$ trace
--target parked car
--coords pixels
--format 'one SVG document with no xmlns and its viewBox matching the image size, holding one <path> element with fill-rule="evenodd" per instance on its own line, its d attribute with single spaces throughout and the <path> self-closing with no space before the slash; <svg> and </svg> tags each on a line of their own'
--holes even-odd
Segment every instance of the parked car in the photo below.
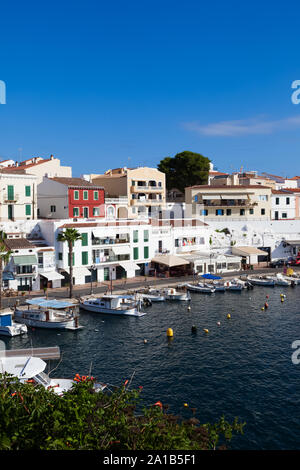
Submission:
<svg viewBox="0 0 300 470">
<path fill-rule="evenodd" d="M 276 259 L 278 260 L 274 260 L 270 262 L 269 266 L 273 268 L 276 268 L 285 266 L 287 264 L 287 260 L 283 259 Z"/>
</svg>

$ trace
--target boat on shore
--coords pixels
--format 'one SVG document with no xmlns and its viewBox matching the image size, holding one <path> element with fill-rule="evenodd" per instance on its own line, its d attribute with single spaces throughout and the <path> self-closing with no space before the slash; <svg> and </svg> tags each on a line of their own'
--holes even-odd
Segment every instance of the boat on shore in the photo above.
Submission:
<svg viewBox="0 0 300 470">
<path fill-rule="evenodd" d="M 14 322 L 12 318 L 13 314 L 14 313 L 10 310 L 4 310 L 0 312 L 0 335 L 8 336 L 11 337 L 27 333 L 27 326 L 23 324 L 21 324 Z"/>
<path fill-rule="evenodd" d="M 110 294 L 112 295 L 105 295 L 101 297 L 97 297 L 81 298 L 79 304 L 81 308 L 85 310 L 90 312 L 107 314 L 114 315 L 123 315 L 139 317 L 146 315 L 146 312 L 140 312 L 141 303 L 141 299 L 134 300 L 132 296 L 128 296 L 116 295 Z"/>
<path fill-rule="evenodd" d="M 25 350 L 11 350 L 0 352 L 0 373 L 2 374 L 7 373 L 17 378 L 22 383 L 29 383 L 35 386 L 39 385 L 48 390 L 52 390 L 56 395 L 61 395 L 71 389 L 76 382 L 80 380 L 75 376 L 75 379 L 55 378 L 51 378 L 45 371 L 47 363 L 38 356 L 42 353 L 44 358 L 59 358 L 54 353 L 60 349 L 58 348 L 42 348 L 36 349 L 33 348 Z M 95 391 L 101 391 L 107 388 L 105 384 L 95 382 L 94 387 Z"/>
<path fill-rule="evenodd" d="M 26 300 L 27 305 L 14 307 L 14 320 L 19 323 L 32 327 L 53 329 L 76 330 L 83 328 L 83 327 L 79 325 L 79 315 L 76 311 L 77 309 L 77 305 L 69 301 L 62 301 L 54 299 L 48 300 L 44 297 Z"/>
</svg>

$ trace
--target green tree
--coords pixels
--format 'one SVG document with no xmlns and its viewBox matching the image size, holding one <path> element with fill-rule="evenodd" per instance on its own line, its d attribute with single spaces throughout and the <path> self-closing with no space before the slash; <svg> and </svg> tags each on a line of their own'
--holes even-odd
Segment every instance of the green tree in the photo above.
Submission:
<svg viewBox="0 0 300 470">
<path fill-rule="evenodd" d="M 73 228 L 68 228 L 63 232 L 58 234 L 57 239 L 58 242 L 67 243 L 68 247 L 69 264 L 70 268 L 70 276 L 69 293 L 69 297 L 72 298 L 73 294 L 73 246 L 75 242 L 75 241 L 83 239 L 78 230 L 77 230 Z"/>
<path fill-rule="evenodd" d="M 158 165 L 158 169 L 166 174 L 166 183 L 167 189 L 177 188 L 179 190 L 183 192 L 186 187 L 198 184 L 207 184 L 210 165 L 209 166 L 210 160 L 206 157 L 200 154 L 189 151 L 183 151 L 183 152 L 176 154 L 175 157 L 167 157 L 160 161 Z"/>
<path fill-rule="evenodd" d="M 9 260 L 12 252 L 10 251 L 5 243 L 5 239 L 7 238 L 6 234 L 4 231 L 0 231 L 0 310 L 2 307 L 2 294 L 3 274 L 3 268 L 4 266 Z"/>
</svg>

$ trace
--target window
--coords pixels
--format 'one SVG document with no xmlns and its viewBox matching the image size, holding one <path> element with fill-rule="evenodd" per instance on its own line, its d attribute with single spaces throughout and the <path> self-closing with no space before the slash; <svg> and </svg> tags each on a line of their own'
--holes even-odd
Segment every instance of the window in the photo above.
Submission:
<svg viewBox="0 0 300 470">
<path fill-rule="evenodd" d="M 203 216 L 207 216 L 208 214 L 208 210 L 204 209 L 201 211 L 201 213 Z"/>
<path fill-rule="evenodd" d="M 265 210 L 263 207 L 261 210 L 261 215 L 265 215 Z"/>
<path fill-rule="evenodd" d="M 287 213 L 282 213 L 282 218 L 287 218 Z"/>
<path fill-rule="evenodd" d="M 81 234 L 82 240 L 82 246 L 87 246 L 88 244 L 88 235 L 87 233 L 83 233 Z"/>
<path fill-rule="evenodd" d="M 30 216 L 31 214 L 31 204 L 26 204 L 25 207 L 25 212 L 26 216 Z"/>
<path fill-rule="evenodd" d="M 268 201 L 268 195 L 259 195 L 259 200 L 264 201 Z"/>
<path fill-rule="evenodd" d="M 43 253 L 39 253 L 38 256 L 38 265 L 42 266 L 43 264 Z"/>
<path fill-rule="evenodd" d="M 146 246 L 144 248 L 144 257 L 145 259 L 149 257 L 149 248 L 150 247 Z"/>
<path fill-rule="evenodd" d="M 31 195 L 31 187 L 29 186 L 25 186 L 25 195 L 26 197 L 30 197 Z"/>
<path fill-rule="evenodd" d="M 194 198 L 194 201 L 197 202 L 198 202 L 198 198 L 197 194 Z"/>
<path fill-rule="evenodd" d="M 136 243 L 138 242 L 138 230 L 134 230 L 133 233 L 133 242 Z"/>
<path fill-rule="evenodd" d="M 144 230 L 144 242 L 148 242 L 149 240 L 149 231 L 148 230 Z"/>
<path fill-rule="evenodd" d="M 280 201 L 279 197 L 276 197 L 276 202 L 275 200 L 277 206 L 278 204 L 279 206 Z"/>
<path fill-rule="evenodd" d="M 87 265 L 88 263 L 88 252 L 82 252 L 82 265 Z"/>
<path fill-rule="evenodd" d="M 83 191 L 83 198 L 84 200 L 88 200 L 88 191 Z"/>
<path fill-rule="evenodd" d="M 100 216 L 100 211 L 99 207 L 94 207 L 93 210 L 93 216 Z"/>
<path fill-rule="evenodd" d="M 231 209 L 226 209 L 226 215 L 229 216 L 231 215 Z"/>
<path fill-rule="evenodd" d="M 245 215 L 245 209 L 240 209 L 240 215 L 243 216 Z"/>
<path fill-rule="evenodd" d="M 290 199 L 288 196 L 286 199 L 286 204 L 289 205 L 290 203 Z"/>
<path fill-rule="evenodd" d="M 55 205 L 51 205 L 50 208 L 50 212 L 52 213 L 56 212 L 56 206 Z"/>
<path fill-rule="evenodd" d="M 137 247 L 133 249 L 133 256 L 134 260 L 137 260 L 139 257 L 139 251 Z"/>
<path fill-rule="evenodd" d="M 179 247 L 179 239 L 175 239 L 175 247 Z"/>
<path fill-rule="evenodd" d="M 99 195 L 98 191 L 94 191 L 94 200 L 98 200 L 99 199 Z"/>
<path fill-rule="evenodd" d="M 11 201 L 14 200 L 14 186 L 12 185 L 8 185 L 7 188 L 7 199 Z"/>
<path fill-rule="evenodd" d="M 222 215 L 220 216 L 224 215 L 224 210 L 222 209 L 217 209 L 216 211 L 216 215 Z"/>
<path fill-rule="evenodd" d="M 78 217 L 79 215 L 79 208 L 78 207 L 74 207 L 73 210 L 73 217 Z"/>
<path fill-rule="evenodd" d="M 249 209 L 249 214 L 252 215 L 254 214 L 254 209 L 252 208 Z"/>
<path fill-rule="evenodd" d="M 63 259 L 63 254 L 64 253 L 60 252 L 58 254 L 58 260 L 62 261 Z"/>
<path fill-rule="evenodd" d="M 75 200 L 79 200 L 79 191 L 78 190 L 74 190 L 74 198 Z"/>
</svg>

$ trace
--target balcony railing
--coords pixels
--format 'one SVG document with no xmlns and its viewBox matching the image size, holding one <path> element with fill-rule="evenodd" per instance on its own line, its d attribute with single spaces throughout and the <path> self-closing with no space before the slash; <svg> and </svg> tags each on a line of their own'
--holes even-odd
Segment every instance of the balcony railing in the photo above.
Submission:
<svg viewBox="0 0 300 470">
<path fill-rule="evenodd" d="M 9 195 L 7 193 L 3 195 L 3 202 L 6 203 L 15 203 L 19 201 L 19 194 Z"/>
<path fill-rule="evenodd" d="M 224 200 L 225 201 L 214 201 L 216 202 L 210 201 L 211 202 L 205 201 L 199 203 L 204 205 L 202 206 L 209 207 L 250 207 L 254 206 L 258 204 L 257 202 L 252 202 L 248 201 L 240 200 L 233 202 L 228 201 Z"/>
<path fill-rule="evenodd" d="M 98 257 L 93 254 L 93 262 L 94 264 L 98 264 L 114 262 L 125 261 L 130 259 L 130 255 L 110 255 Z"/>
</svg>

